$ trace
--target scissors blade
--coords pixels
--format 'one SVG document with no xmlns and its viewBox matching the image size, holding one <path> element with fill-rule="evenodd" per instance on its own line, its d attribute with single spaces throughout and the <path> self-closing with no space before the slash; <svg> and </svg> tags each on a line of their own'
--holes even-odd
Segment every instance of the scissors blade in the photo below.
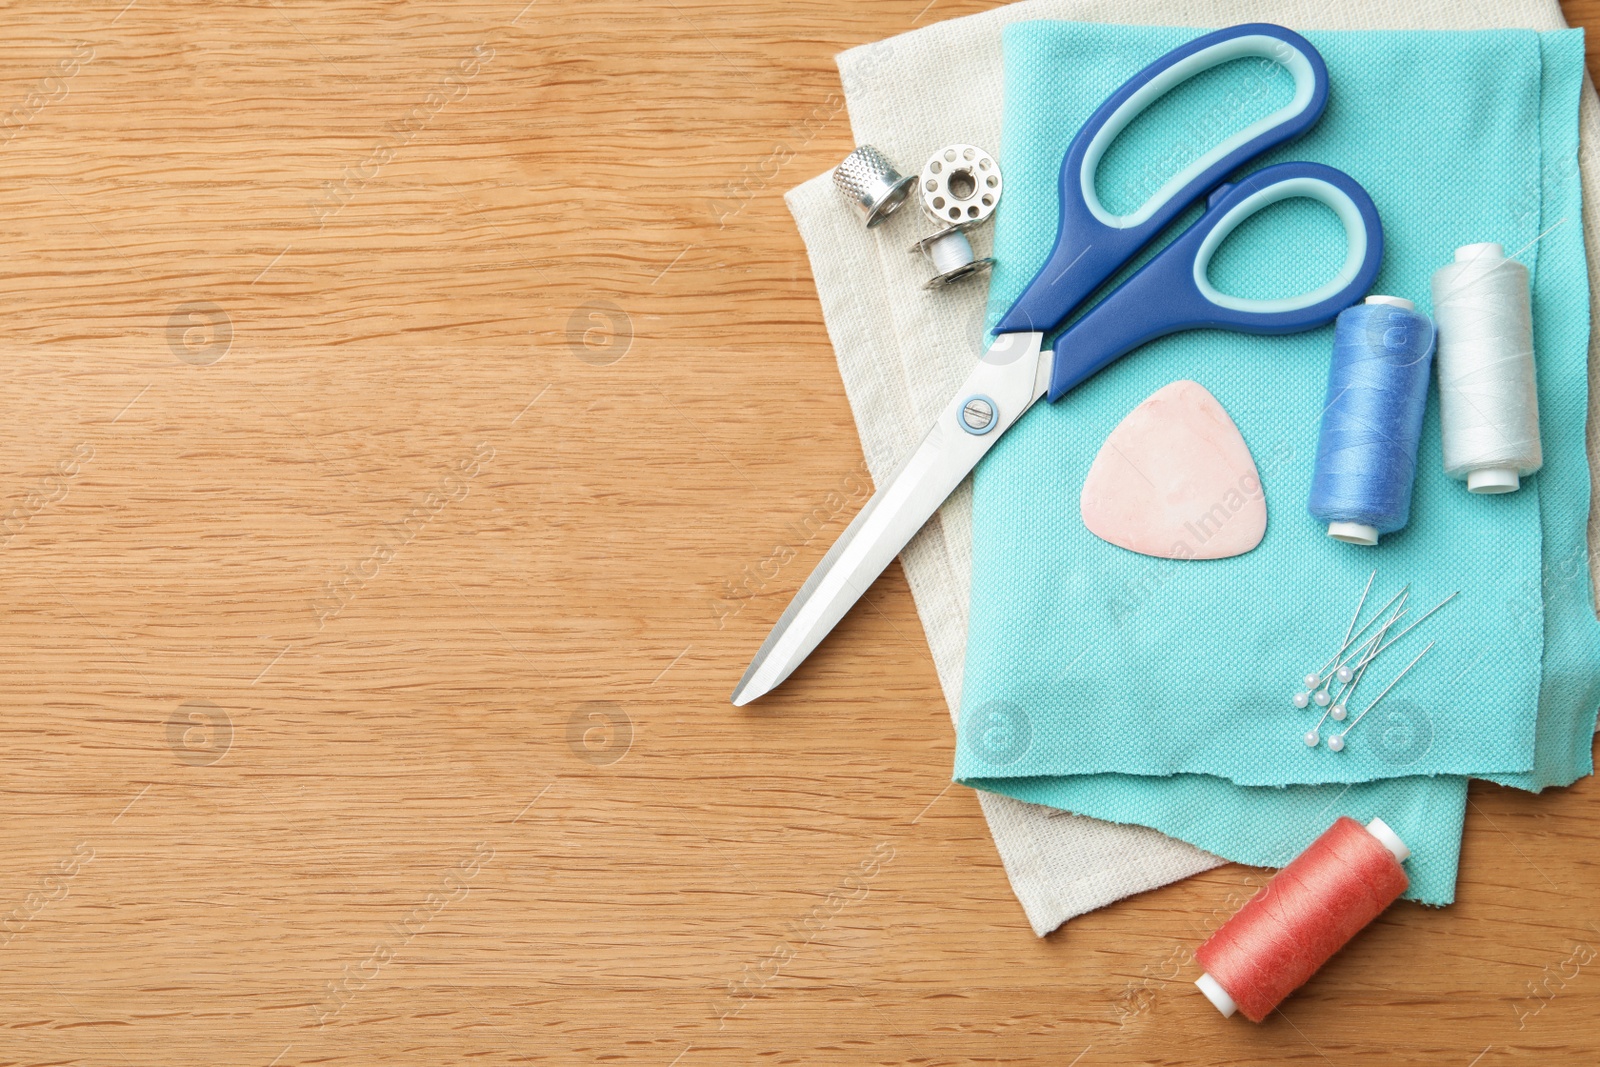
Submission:
<svg viewBox="0 0 1600 1067">
<path fill-rule="evenodd" d="M 1006 431 L 1048 390 L 1053 354 L 1041 351 L 1042 333 L 1011 333 L 998 336 L 917 448 L 885 485 L 878 489 L 813 571 L 762 645 L 732 695 L 732 704 L 742 707 L 780 685 L 816 647 Z M 989 401 L 995 422 L 981 433 L 965 428 L 973 417 L 962 418 L 971 401 Z"/>
</svg>

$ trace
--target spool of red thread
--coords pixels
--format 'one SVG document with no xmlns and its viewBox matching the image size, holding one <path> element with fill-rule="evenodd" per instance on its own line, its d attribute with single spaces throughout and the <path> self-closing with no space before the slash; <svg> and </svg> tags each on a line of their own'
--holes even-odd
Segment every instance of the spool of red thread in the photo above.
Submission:
<svg viewBox="0 0 1600 1067">
<path fill-rule="evenodd" d="M 1404 842 L 1385 824 L 1375 817 L 1367 827 L 1342 816 L 1301 854 L 1282 869 L 1199 949 L 1195 956 L 1206 971 L 1195 984 L 1226 1017 L 1239 1008 L 1252 1022 L 1261 1022 L 1287 996 L 1306 982 L 1328 959 L 1400 896 L 1410 883 L 1401 865 L 1410 853 Z"/>
</svg>

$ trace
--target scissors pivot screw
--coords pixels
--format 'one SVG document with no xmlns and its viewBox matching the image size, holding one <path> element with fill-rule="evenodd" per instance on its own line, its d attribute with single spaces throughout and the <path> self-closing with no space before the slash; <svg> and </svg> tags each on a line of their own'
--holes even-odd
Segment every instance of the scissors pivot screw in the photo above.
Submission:
<svg viewBox="0 0 1600 1067">
<path fill-rule="evenodd" d="M 996 409 L 993 399 L 983 395 L 974 395 L 964 402 L 961 412 L 961 424 L 967 432 L 977 435 L 985 434 L 994 427 L 996 420 Z"/>
</svg>

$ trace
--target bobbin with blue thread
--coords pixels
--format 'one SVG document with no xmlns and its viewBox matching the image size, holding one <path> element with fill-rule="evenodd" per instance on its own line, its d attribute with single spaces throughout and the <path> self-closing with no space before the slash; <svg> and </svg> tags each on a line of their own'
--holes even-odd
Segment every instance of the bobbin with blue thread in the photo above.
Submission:
<svg viewBox="0 0 1600 1067">
<path fill-rule="evenodd" d="M 994 264 L 993 257 L 977 258 L 966 233 L 990 219 L 998 204 L 1003 187 L 1000 169 L 991 154 L 975 146 L 956 143 L 940 149 L 929 158 L 919 177 L 919 189 L 925 213 L 943 228 L 913 245 L 910 252 L 923 254 L 930 260 L 936 273 L 923 287 L 933 289 L 987 270 Z"/>
<path fill-rule="evenodd" d="M 1381 535 L 1401 530 L 1408 521 L 1436 336 L 1433 320 L 1416 311 L 1413 302 L 1399 297 L 1375 295 L 1339 314 L 1308 506 L 1311 516 L 1327 524 L 1329 537 L 1348 543 L 1374 547 Z"/>
</svg>

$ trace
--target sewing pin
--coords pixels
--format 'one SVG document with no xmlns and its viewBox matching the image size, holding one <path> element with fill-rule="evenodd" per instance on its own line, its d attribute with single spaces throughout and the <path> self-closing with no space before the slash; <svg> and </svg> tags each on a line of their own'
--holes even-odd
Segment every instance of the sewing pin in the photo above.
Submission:
<svg viewBox="0 0 1600 1067">
<path fill-rule="evenodd" d="M 1355 625 L 1359 618 L 1376 575 L 1375 568 L 1370 575 L 1351 620 L 1347 627 L 1347 631 L 1339 650 L 1315 672 L 1308 673 L 1303 680 L 1307 691 L 1295 695 L 1293 702 L 1297 708 L 1305 708 L 1309 702 L 1311 691 L 1315 690 L 1322 682 L 1321 672 L 1331 664 L 1339 660 L 1349 646 Z"/>
<path fill-rule="evenodd" d="M 1355 668 L 1350 670 L 1350 678 L 1339 686 L 1339 694 L 1317 702 L 1317 707 L 1326 707 L 1323 721 L 1331 715 L 1338 720 L 1344 720 L 1344 714 L 1357 685 L 1362 685 L 1362 675 L 1382 650 L 1379 643 L 1394 625 L 1405 616 L 1405 601 L 1402 600 L 1395 610 L 1395 614 L 1374 633 L 1359 645 L 1341 667 L 1349 667 L 1350 662 L 1355 662 Z M 1322 726 L 1322 719 L 1318 721 L 1317 726 Z M 1330 682 L 1334 675 L 1328 675 Z M 1325 692 L 1316 696 L 1326 696 Z"/>
<path fill-rule="evenodd" d="M 1346 701 L 1358 684 L 1370 661 L 1366 656 L 1357 663 L 1357 669 L 1352 675 L 1353 681 L 1343 685 L 1337 697 L 1313 729 L 1306 734 L 1305 740 L 1308 747 L 1316 747 L 1320 740 L 1320 729 L 1329 717 L 1342 721 L 1346 714 Z M 1379 632 L 1362 644 L 1361 649 L 1370 649 L 1381 639 L 1383 631 Z"/>
<path fill-rule="evenodd" d="M 1349 638 L 1341 649 L 1323 665 L 1322 671 L 1317 672 L 1316 676 L 1320 681 L 1323 677 L 1322 672 L 1335 664 L 1343 662 L 1347 663 L 1349 658 L 1345 654 L 1357 640 L 1361 638 L 1373 624 L 1381 619 L 1386 611 L 1398 601 L 1403 605 L 1408 596 L 1409 582 L 1401 589 Z M 1336 675 L 1336 671 L 1328 675 L 1330 679 Z"/>
<path fill-rule="evenodd" d="M 1316 747 L 1320 741 L 1320 729 L 1330 716 L 1341 722 L 1347 715 L 1347 704 L 1378 651 L 1361 652 L 1361 650 L 1381 650 L 1382 639 L 1397 621 L 1406 614 L 1403 599 L 1394 613 L 1378 631 L 1359 646 L 1356 669 L 1352 673 L 1352 680 L 1342 687 L 1337 697 L 1313 729 L 1307 732 L 1304 739 L 1308 747 Z M 1338 751 L 1344 746 L 1341 738 L 1336 748 L 1334 744 L 1335 738 L 1329 738 L 1330 750 Z"/>
<path fill-rule="evenodd" d="M 1409 600 L 1409 583 L 1379 611 L 1355 636 L 1359 639 L 1373 623 L 1381 620 L 1384 614 L 1392 605 L 1395 609 L 1395 614 L 1389 617 L 1379 629 L 1386 630 L 1400 618 L 1409 613 L 1404 609 Z M 1365 641 L 1353 641 L 1349 655 L 1341 655 L 1337 664 L 1353 677 L 1359 667 L 1359 661 L 1363 654 L 1363 650 L 1370 646 L 1372 640 L 1368 637 Z M 1337 669 L 1328 674 L 1328 684 L 1338 677 L 1341 682 L 1349 681 L 1340 677 Z M 1357 666 L 1350 666 L 1354 660 Z"/>
<path fill-rule="evenodd" d="M 1344 747 L 1344 737 L 1368 712 L 1372 710 L 1404 675 L 1434 646 L 1434 642 L 1430 642 L 1385 688 L 1340 734 L 1333 735 L 1329 739 L 1328 746 L 1331 751 L 1342 751 Z"/>
<path fill-rule="evenodd" d="M 1429 617 L 1459 595 L 1459 590 L 1449 595 L 1418 618 L 1393 638 L 1383 642 L 1371 654 L 1358 663 L 1358 668 L 1362 670 L 1383 651 L 1395 644 Z M 1342 690 L 1330 710 L 1333 718 L 1338 721 L 1345 719 L 1347 712 L 1348 697 L 1354 694 L 1355 685 L 1351 685 L 1346 689 Z M 1379 636 L 1380 640 L 1389 627 L 1385 627 L 1384 631 Z M 1360 684 L 1358 674 L 1356 684 Z"/>
<path fill-rule="evenodd" d="M 1349 701 L 1358 687 L 1367 669 L 1382 650 L 1384 638 L 1392 627 L 1408 613 L 1403 610 L 1404 600 L 1401 605 L 1397 606 L 1396 613 L 1364 644 L 1350 681 L 1343 686 L 1329 711 L 1332 717 L 1337 721 L 1342 721 L 1346 716 Z"/>
<path fill-rule="evenodd" d="M 1372 649 L 1376 648 L 1383 635 L 1381 631 L 1362 647 L 1368 650 L 1357 664 L 1356 670 L 1352 672 L 1350 680 L 1344 684 L 1329 710 L 1329 715 L 1336 721 L 1342 721 L 1346 718 L 1348 701 L 1359 685 L 1361 679 L 1376 654 Z"/>
<path fill-rule="evenodd" d="M 1370 575 L 1352 618 L 1347 626 L 1347 630 L 1339 650 L 1330 660 L 1326 661 L 1316 673 L 1308 673 L 1305 679 L 1308 690 L 1321 682 L 1321 671 L 1326 669 L 1328 665 L 1337 660 L 1349 646 L 1355 625 L 1359 618 L 1363 607 L 1376 576 L 1375 568 Z"/>
<path fill-rule="evenodd" d="M 1423 621 L 1459 595 L 1459 590 L 1452 593 L 1422 615 L 1394 638 L 1383 643 L 1378 652 L 1382 651 L 1397 642 Z"/>
</svg>

